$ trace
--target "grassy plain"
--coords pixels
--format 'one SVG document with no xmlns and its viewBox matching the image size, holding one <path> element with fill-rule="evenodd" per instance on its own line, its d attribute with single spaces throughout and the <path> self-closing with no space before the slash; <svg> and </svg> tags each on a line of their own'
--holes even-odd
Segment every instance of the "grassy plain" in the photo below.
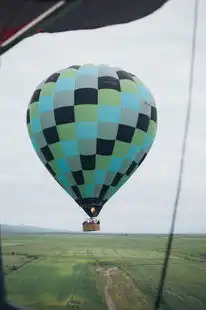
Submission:
<svg viewBox="0 0 206 310">
<path fill-rule="evenodd" d="M 80 310 L 107 310 L 108 306 L 105 301 L 105 293 L 109 295 L 114 302 L 117 310 L 151 310 L 155 299 L 166 245 L 166 236 L 136 235 L 101 235 L 69 234 L 54 234 L 14 235 L 3 235 L 3 255 L 5 270 L 8 299 L 18 305 L 39 310 L 67 310 L 76 308 Z M 174 242 L 165 289 L 164 301 L 160 310 L 206 310 L 206 236 L 176 236 Z"/>
</svg>

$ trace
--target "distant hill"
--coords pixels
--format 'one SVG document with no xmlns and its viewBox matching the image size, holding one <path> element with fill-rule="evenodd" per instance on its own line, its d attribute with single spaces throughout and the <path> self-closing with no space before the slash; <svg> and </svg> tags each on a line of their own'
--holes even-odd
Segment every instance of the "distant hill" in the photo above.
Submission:
<svg viewBox="0 0 206 310">
<path fill-rule="evenodd" d="M 168 237 L 168 234 L 162 233 L 128 233 L 120 232 L 122 233 L 106 232 L 101 232 L 101 231 L 97 233 L 95 232 L 81 232 L 83 231 L 76 232 L 64 229 L 65 230 L 58 229 L 46 228 L 38 227 L 27 225 L 16 225 L 0 224 L 0 230 L 2 234 L 74 234 L 95 235 L 117 235 L 122 236 L 120 235 L 129 236 L 143 236 L 147 237 L 152 236 L 161 237 L 165 238 Z M 176 237 L 189 237 L 193 236 L 198 237 L 205 237 L 206 235 L 205 233 L 175 233 Z"/>
<path fill-rule="evenodd" d="M 23 233 L 24 234 L 43 233 L 59 233 L 68 232 L 70 231 L 54 229 L 44 228 L 27 225 L 11 225 L 3 224 L 0 226 L 1 232 L 2 233 L 7 234 L 12 233 L 19 234 Z"/>
</svg>

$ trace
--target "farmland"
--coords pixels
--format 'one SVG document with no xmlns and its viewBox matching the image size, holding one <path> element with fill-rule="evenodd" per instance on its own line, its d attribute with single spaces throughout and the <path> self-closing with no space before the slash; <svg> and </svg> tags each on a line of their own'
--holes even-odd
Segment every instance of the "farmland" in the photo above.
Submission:
<svg viewBox="0 0 206 310">
<path fill-rule="evenodd" d="M 3 251 L 4 267 L 8 297 L 11 302 L 24 307 L 39 310 L 68 310 L 76 308 L 80 310 L 152 310 L 159 281 L 166 243 L 166 236 L 136 235 L 111 235 L 59 234 L 18 234 L 3 235 Z M 175 236 L 175 238 L 166 283 L 163 303 L 160 310 L 206 310 L 206 236 Z"/>
</svg>

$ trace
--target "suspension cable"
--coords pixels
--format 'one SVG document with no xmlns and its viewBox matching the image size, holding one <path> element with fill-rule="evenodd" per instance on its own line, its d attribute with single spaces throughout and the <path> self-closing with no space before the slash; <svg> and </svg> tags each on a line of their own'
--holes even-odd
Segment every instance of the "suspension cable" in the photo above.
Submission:
<svg viewBox="0 0 206 310">
<path fill-rule="evenodd" d="M 186 115 L 184 135 L 183 137 L 182 148 L 179 173 L 176 193 L 172 218 L 171 222 L 171 226 L 167 244 L 165 257 L 162 269 L 160 281 L 154 306 L 154 310 L 159 310 L 163 299 L 163 293 L 168 266 L 171 253 L 173 238 L 174 240 L 174 232 L 177 213 L 179 205 L 179 200 L 181 192 L 183 175 L 185 163 L 186 145 L 187 147 L 188 134 L 191 116 L 192 98 L 194 83 L 194 69 L 196 49 L 197 25 L 198 20 L 198 16 L 199 0 L 194 0 L 194 20 L 192 34 L 191 60 L 190 65 L 189 83 L 188 88 L 188 99 Z"/>
</svg>

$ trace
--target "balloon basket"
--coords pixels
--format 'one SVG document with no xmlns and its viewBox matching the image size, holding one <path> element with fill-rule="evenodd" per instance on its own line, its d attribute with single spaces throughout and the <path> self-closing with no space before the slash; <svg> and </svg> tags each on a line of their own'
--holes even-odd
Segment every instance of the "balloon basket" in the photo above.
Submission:
<svg viewBox="0 0 206 310">
<path fill-rule="evenodd" d="M 89 220 L 91 221 L 87 221 L 83 222 L 82 227 L 83 231 L 86 232 L 96 231 L 100 231 L 100 222 L 98 221 Z"/>
</svg>

